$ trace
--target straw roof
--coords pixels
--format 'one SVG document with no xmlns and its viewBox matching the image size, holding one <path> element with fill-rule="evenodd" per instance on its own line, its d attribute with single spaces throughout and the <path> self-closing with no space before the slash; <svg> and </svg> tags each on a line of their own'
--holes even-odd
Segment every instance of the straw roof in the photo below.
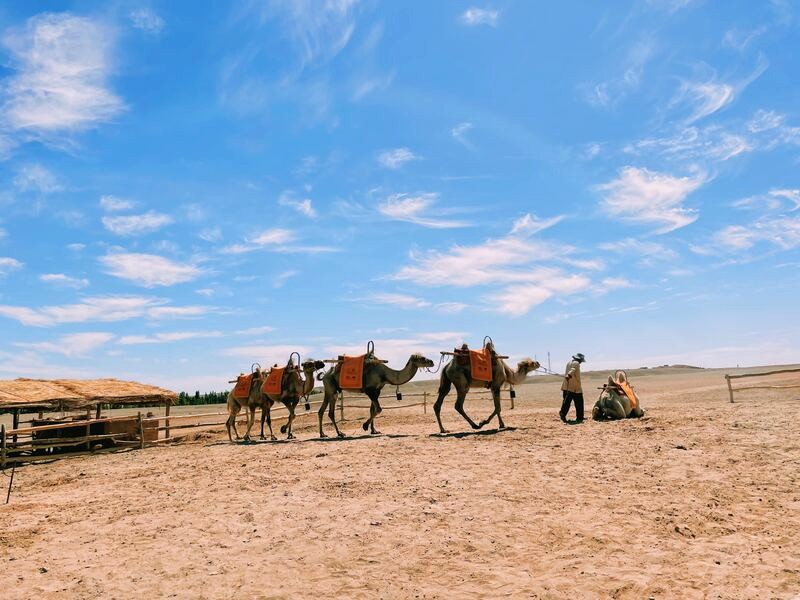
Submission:
<svg viewBox="0 0 800 600">
<path fill-rule="evenodd" d="M 113 379 L 73 380 L 64 379 L 46 380 L 20 378 L 15 380 L 0 380 L 0 408 L 18 408 L 30 406 L 58 409 L 79 409 L 99 404 L 140 404 L 156 402 L 172 403 L 178 397 L 174 392 L 159 387 L 133 382 Z"/>
</svg>

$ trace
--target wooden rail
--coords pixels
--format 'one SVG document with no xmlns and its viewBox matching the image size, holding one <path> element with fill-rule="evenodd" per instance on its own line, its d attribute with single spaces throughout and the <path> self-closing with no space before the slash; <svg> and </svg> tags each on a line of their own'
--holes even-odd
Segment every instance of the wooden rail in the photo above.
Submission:
<svg viewBox="0 0 800 600">
<path fill-rule="evenodd" d="M 733 387 L 731 381 L 735 379 L 768 376 L 787 373 L 800 373 L 800 368 L 786 369 L 754 373 L 736 374 L 724 374 L 729 392 L 730 402 L 734 404 L 734 392 L 747 390 L 762 389 L 800 389 L 800 384 L 794 385 L 757 385 Z"/>
</svg>

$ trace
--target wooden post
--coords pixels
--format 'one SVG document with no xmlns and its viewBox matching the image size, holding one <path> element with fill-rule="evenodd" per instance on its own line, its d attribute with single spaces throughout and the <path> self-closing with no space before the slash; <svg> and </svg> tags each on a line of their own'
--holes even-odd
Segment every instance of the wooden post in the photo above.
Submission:
<svg viewBox="0 0 800 600">
<path fill-rule="evenodd" d="M 91 450 L 91 441 L 88 439 L 91 435 L 91 408 L 86 408 L 86 434 L 87 438 L 86 447 L 87 450 Z"/>
<path fill-rule="evenodd" d="M 0 470 L 5 468 L 6 455 L 7 451 L 6 444 L 6 429 L 3 423 L 0 427 Z"/>
<path fill-rule="evenodd" d="M 340 410 L 340 422 L 344 421 L 344 399 L 343 392 L 339 392 Z"/>
<path fill-rule="evenodd" d="M 95 419 L 100 419 L 101 417 L 101 403 L 97 403 L 96 408 Z"/>
<path fill-rule="evenodd" d="M 19 409 L 15 409 L 13 412 L 12 421 L 12 429 L 17 430 L 19 427 Z M 12 437 L 12 440 L 15 444 L 17 441 L 17 436 L 15 433 Z"/>
<path fill-rule="evenodd" d="M 165 409 L 165 439 L 170 439 L 170 423 L 169 419 L 171 403 L 167 402 Z"/>
<path fill-rule="evenodd" d="M 427 404 L 428 392 L 424 390 L 423 395 L 423 410 L 424 414 L 427 414 Z"/>
<path fill-rule="evenodd" d="M 140 449 L 144 449 L 145 445 L 144 435 L 143 428 L 143 424 L 142 413 L 138 411 L 138 428 L 140 440 Z"/>
<path fill-rule="evenodd" d="M 727 384 L 728 389 L 730 398 L 730 403 L 734 403 L 734 398 L 730 375 L 726 374 L 725 377 Z"/>
</svg>

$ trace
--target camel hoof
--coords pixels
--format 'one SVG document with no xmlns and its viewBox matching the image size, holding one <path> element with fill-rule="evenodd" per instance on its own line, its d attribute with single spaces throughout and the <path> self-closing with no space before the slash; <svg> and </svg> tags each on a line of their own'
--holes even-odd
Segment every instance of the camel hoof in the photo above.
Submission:
<svg viewBox="0 0 800 600">
<path fill-rule="evenodd" d="M 295 436 L 291 433 L 289 433 L 287 437 L 287 439 L 295 439 Z"/>
<path fill-rule="evenodd" d="M 276 436 L 272 435 L 271 437 L 270 435 L 270 441 L 277 441 L 277 440 Z"/>
<path fill-rule="evenodd" d="M 369 428 L 369 424 L 370 423 L 366 422 L 362 425 L 362 429 L 365 431 L 367 431 Z"/>
<path fill-rule="evenodd" d="M 321 438 L 325 438 L 329 437 L 325 433 L 321 432 L 319 436 Z"/>
<path fill-rule="evenodd" d="M 380 431 L 376 430 L 372 430 L 371 433 L 371 435 L 380 435 L 381 433 Z"/>
<path fill-rule="evenodd" d="M 264 435 L 260 435 L 262 436 L 259 436 L 259 440 L 266 440 L 266 437 Z"/>
<path fill-rule="evenodd" d="M 338 432 L 337 435 L 340 438 L 344 438 L 347 436 L 344 433 L 340 432 Z"/>
</svg>

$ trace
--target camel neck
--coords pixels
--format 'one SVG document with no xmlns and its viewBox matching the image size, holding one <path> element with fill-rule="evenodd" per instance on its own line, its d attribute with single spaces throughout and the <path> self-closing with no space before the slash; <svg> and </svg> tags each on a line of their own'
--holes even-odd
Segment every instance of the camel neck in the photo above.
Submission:
<svg viewBox="0 0 800 600">
<path fill-rule="evenodd" d="M 305 379 L 302 386 L 302 390 L 303 395 L 308 395 L 313 390 L 314 384 L 314 370 L 313 369 L 309 370 L 304 370 Z"/>
<path fill-rule="evenodd" d="M 392 385 L 403 385 L 412 379 L 416 373 L 418 369 L 412 362 L 410 357 L 404 368 L 398 371 L 385 366 L 384 366 L 387 382 Z"/>
</svg>

